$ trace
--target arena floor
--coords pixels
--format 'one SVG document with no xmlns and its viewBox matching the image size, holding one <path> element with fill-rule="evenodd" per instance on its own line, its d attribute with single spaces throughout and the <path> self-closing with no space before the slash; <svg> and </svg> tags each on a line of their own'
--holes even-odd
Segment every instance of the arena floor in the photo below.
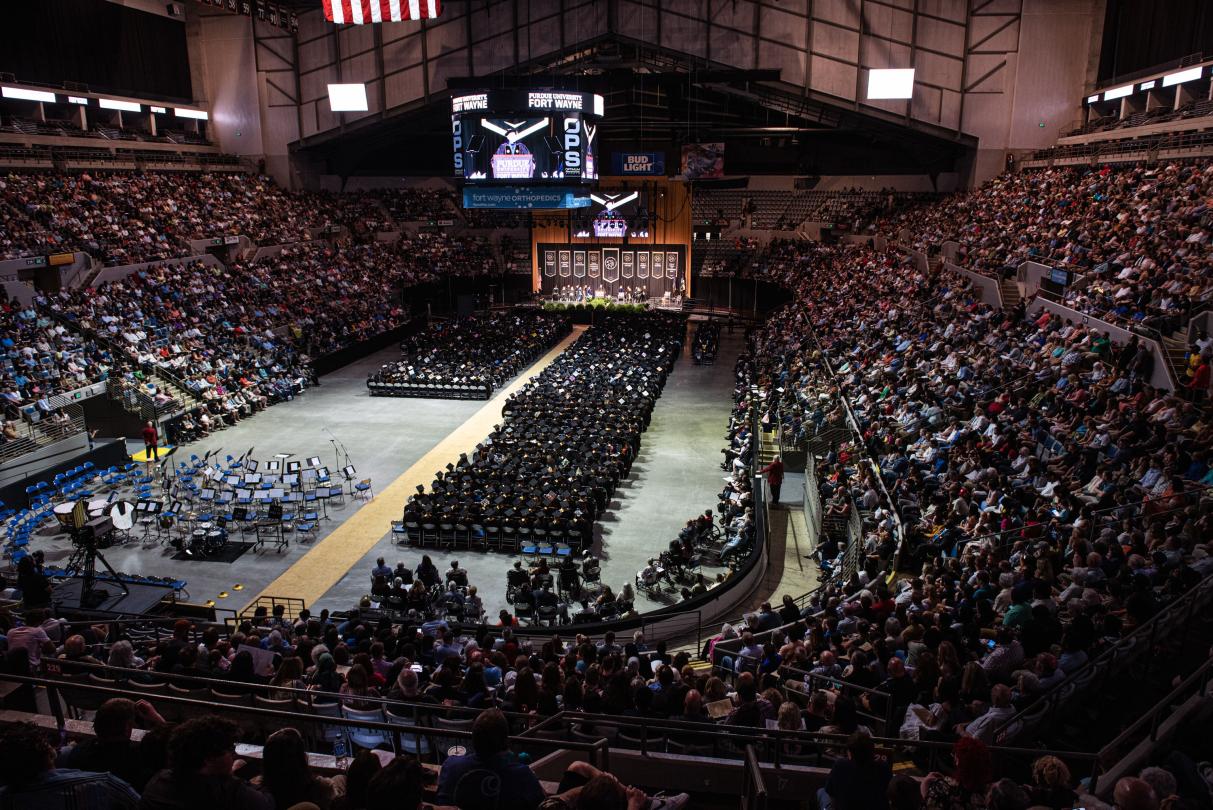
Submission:
<svg viewBox="0 0 1213 810">
<path fill-rule="evenodd" d="M 368 503 L 350 500 L 331 511 L 314 538 L 292 543 L 285 552 L 251 549 L 233 563 L 172 560 L 172 549 L 136 538 L 103 552 L 113 566 L 124 572 L 186 579 L 191 603 L 214 600 L 219 608 L 240 609 L 259 594 L 300 597 L 312 608 L 347 609 L 370 590 L 369 572 L 377 555 L 415 567 L 423 552 L 391 544 L 390 521 L 398 520 L 406 495 L 483 438 L 497 421 L 506 395 L 537 373 L 581 332 L 577 331 L 500 391 L 488 402 L 370 397 L 365 386 L 366 374 L 399 354 L 393 347 L 324 377 L 321 387 L 179 450 L 177 459 L 218 449 L 220 458 L 254 449 L 253 456 L 263 461 L 282 451 L 299 460 L 318 454 L 331 470 L 339 467 L 329 433 L 347 448 L 358 478 L 371 477 L 376 496 Z M 604 519 L 596 526 L 594 547 L 602 562 L 603 581 L 616 590 L 671 540 L 689 517 L 715 506 L 723 475 L 718 466 L 730 409 L 733 364 L 742 344 L 740 333 L 723 336 L 715 366 L 693 366 L 686 347 L 667 383 L 628 479 L 620 485 Z M 489 617 L 504 607 L 505 572 L 516 557 L 501 554 L 463 551 L 456 555 L 483 597 Z M 47 551 L 48 564 L 65 559 L 71 550 L 64 535 L 35 543 Z M 641 612 L 663 604 L 638 593 L 636 606 Z M 439 569 L 446 568 L 453 555 L 431 554 Z"/>
</svg>

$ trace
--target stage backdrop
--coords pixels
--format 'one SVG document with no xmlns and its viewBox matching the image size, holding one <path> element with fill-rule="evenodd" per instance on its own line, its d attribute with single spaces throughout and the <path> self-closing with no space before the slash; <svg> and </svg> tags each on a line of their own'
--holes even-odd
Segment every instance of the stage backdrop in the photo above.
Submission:
<svg viewBox="0 0 1213 810">
<path fill-rule="evenodd" d="M 681 287 L 685 296 L 691 296 L 689 264 L 692 221 L 689 184 L 660 177 L 641 179 L 633 178 L 603 177 L 596 193 L 624 194 L 634 190 L 641 192 L 640 201 L 651 215 L 646 222 L 629 222 L 628 234 L 643 231 L 645 236 L 612 237 L 576 236 L 586 228 L 575 217 L 584 217 L 584 212 L 568 211 L 532 212 L 532 230 L 533 291 L 547 293 L 561 286 L 590 286 L 593 291 L 600 287 L 613 294 L 622 287 L 642 287 L 657 297 L 667 290 L 675 295 Z M 562 274 L 561 257 L 567 253 L 567 275 Z M 549 276 L 547 262 L 550 251 L 555 262 Z M 669 261 L 676 262 L 672 275 Z"/>
<path fill-rule="evenodd" d="M 687 253 L 683 245 L 643 245 L 599 246 L 564 243 L 538 243 L 537 249 L 541 258 L 541 290 L 546 295 L 566 287 L 589 287 L 594 295 L 600 290 L 612 298 L 621 289 L 629 291 L 639 288 L 646 297 L 660 297 L 666 292 L 676 296 L 680 291 L 680 285 L 685 282 Z"/>
</svg>

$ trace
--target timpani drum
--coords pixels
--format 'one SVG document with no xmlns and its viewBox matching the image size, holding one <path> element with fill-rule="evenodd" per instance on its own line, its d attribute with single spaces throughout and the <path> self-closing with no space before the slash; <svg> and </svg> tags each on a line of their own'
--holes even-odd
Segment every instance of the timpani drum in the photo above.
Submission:
<svg viewBox="0 0 1213 810">
<path fill-rule="evenodd" d="M 111 506 L 108 513 L 113 524 L 116 531 L 128 532 L 134 527 L 135 513 L 135 505 L 127 501 L 118 501 Z"/>
<path fill-rule="evenodd" d="M 106 499 L 94 499 L 87 502 L 87 509 L 89 517 L 94 518 L 101 517 L 105 512 L 108 502 Z"/>
<path fill-rule="evenodd" d="M 53 512 L 59 524 L 65 528 L 72 528 L 73 523 L 71 517 L 75 504 L 70 502 L 54 505 Z"/>
</svg>

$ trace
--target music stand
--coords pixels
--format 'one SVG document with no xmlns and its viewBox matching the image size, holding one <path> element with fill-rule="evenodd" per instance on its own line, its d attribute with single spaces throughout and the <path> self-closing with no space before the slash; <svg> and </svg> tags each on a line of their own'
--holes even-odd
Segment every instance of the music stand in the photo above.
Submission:
<svg viewBox="0 0 1213 810">
<path fill-rule="evenodd" d="M 245 462 L 244 467 L 246 471 L 255 473 L 259 466 L 259 462 L 254 459 L 249 459 Z"/>
<path fill-rule="evenodd" d="M 287 487 L 294 488 L 298 486 L 300 481 L 300 476 L 296 473 L 289 473 L 289 472 L 282 477 L 282 484 Z"/>
<path fill-rule="evenodd" d="M 317 456 L 308 457 L 306 461 L 307 465 L 314 468 L 318 468 L 322 466 L 321 458 Z"/>
<path fill-rule="evenodd" d="M 246 473 L 243 478 L 243 483 L 247 486 L 259 484 L 262 479 L 262 475 L 259 473 L 253 472 L 251 473 Z"/>
<path fill-rule="evenodd" d="M 277 460 L 266 461 L 266 473 L 277 473 L 281 470 L 282 462 L 276 459 Z"/>
<path fill-rule="evenodd" d="M 298 473 L 301 468 L 301 463 L 297 461 L 288 461 L 285 468 L 287 473 Z"/>
</svg>

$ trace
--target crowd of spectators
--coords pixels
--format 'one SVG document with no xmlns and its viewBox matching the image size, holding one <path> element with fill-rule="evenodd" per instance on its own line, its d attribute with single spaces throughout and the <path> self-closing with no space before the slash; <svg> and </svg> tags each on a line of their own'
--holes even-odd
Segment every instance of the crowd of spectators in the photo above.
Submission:
<svg viewBox="0 0 1213 810">
<path fill-rule="evenodd" d="M 849 418 L 841 402 L 850 403 L 861 442 L 845 442 L 818 461 L 817 475 L 823 514 L 862 515 L 861 563 L 800 611 L 803 619 L 763 645 L 748 644 L 733 666 L 760 674 L 792 666 L 810 685 L 822 676 L 894 696 L 890 717 L 945 740 L 967 735 L 988 743 L 1017 709 L 1023 708 L 1213 571 L 1209 446 L 1213 424 L 1208 410 L 1145 384 L 1137 345 L 1115 345 L 1098 332 L 1045 313 L 1029 321 L 1021 309 L 999 313 L 980 303 L 964 278 L 941 269 L 925 275 L 906 259 L 857 246 L 837 247 L 790 243 L 777 246 L 763 272 L 793 292 L 793 302 L 752 333 L 750 347 L 765 420 L 783 419 L 782 429 L 801 440 Z M 899 553 L 901 566 L 917 574 L 891 588 L 884 576 Z"/>
<path fill-rule="evenodd" d="M 234 172 L 215 173 L 94 171 L 90 172 L 11 172 L 0 177 L 0 259 L 82 249 L 109 266 L 191 256 L 190 240 L 242 235 L 261 245 L 288 244 L 308 240 L 319 232 L 343 227 L 358 241 L 373 241 L 376 233 L 395 229 L 396 223 L 455 217 L 450 191 L 407 188 L 343 193 L 284 190 L 266 176 Z M 487 220 L 469 225 L 501 227 L 491 211 Z"/>
<path fill-rule="evenodd" d="M 52 396 L 81 387 L 105 378 L 114 367 L 115 359 L 107 349 L 51 320 L 31 306 L 24 306 L 0 290 L 0 393 L 10 416 L 15 409 L 34 404 L 42 415 L 49 415 L 52 409 L 47 401 Z"/>
<path fill-rule="evenodd" d="M 403 359 L 383 365 L 368 381 L 405 386 L 421 384 L 450 384 L 483 386 L 487 392 L 501 386 L 570 331 L 568 318 L 539 311 L 514 309 L 509 311 L 478 314 L 463 318 L 433 322 L 423 331 L 406 339 L 402 345 Z"/>
<path fill-rule="evenodd" d="M 394 220 L 401 222 L 422 222 L 441 219 L 454 219 L 457 201 L 449 190 L 443 189 L 411 188 L 393 188 L 391 189 L 377 189 L 370 193 L 379 200 Z"/>
<path fill-rule="evenodd" d="M 83 172 L 77 173 L 13 173 L 0 178 L 0 210 L 5 214 L 5 258 L 51 252 L 84 250 L 107 264 L 128 264 L 190 255 L 188 240 L 242 234 L 260 244 L 289 243 L 309 238 L 309 230 L 338 222 L 342 208 L 331 207 L 331 196 L 285 191 L 267 177 L 238 173 Z"/>
<path fill-rule="evenodd" d="M 421 235 L 393 244 L 375 242 L 340 246 L 316 242 L 285 248 L 278 254 L 247 263 L 235 262 L 226 267 L 199 261 L 184 265 L 154 265 L 93 289 L 67 289 L 37 299 L 37 304 L 79 325 L 86 335 L 96 335 L 119 349 L 114 359 L 137 369 L 164 370 L 207 404 L 211 416 L 229 423 L 275 402 L 291 398 L 314 380 L 310 359 L 342 349 L 402 325 L 410 318 L 400 291 L 448 275 L 472 275 L 492 268 L 491 255 L 483 242 Z"/>
<path fill-rule="evenodd" d="M 914 246 L 929 251 L 948 239 L 961 245 L 960 265 L 992 276 L 1008 276 L 1025 259 L 1067 268 L 1083 276 L 1065 292 L 1065 303 L 1083 312 L 1122 325 L 1144 324 L 1168 335 L 1213 298 L 1213 211 L 1207 202 L 1213 195 L 1213 162 L 1173 162 L 1156 165 L 1133 164 L 1098 167 L 1064 167 L 1010 172 L 996 177 L 978 189 L 915 208 L 881 222 L 881 231 L 892 237 L 907 228 Z"/>
</svg>

